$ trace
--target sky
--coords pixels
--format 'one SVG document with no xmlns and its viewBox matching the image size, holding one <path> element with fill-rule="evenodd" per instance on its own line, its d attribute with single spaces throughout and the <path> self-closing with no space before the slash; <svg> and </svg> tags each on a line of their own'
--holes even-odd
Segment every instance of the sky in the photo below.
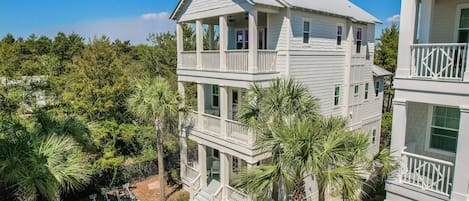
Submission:
<svg viewBox="0 0 469 201">
<path fill-rule="evenodd" d="M 1 0 L 0 9 L 0 37 L 3 38 L 6 34 L 10 33 L 16 37 L 23 37 L 25 38 L 34 33 L 38 36 L 43 35 L 53 38 L 59 31 L 67 33 L 75 32 L 88 39 L 98 36 L 106 35 L 112 39 L 130 40 L 132 44 L 146 43 L 146 39 L 149 33 L 155 33 L 171 31 L 175 31 L 175 25 L 173 21 L 169 20 L 169 16 L 178 3 L 178 0 L 39 0 Z M 398 22 L 400 9 L 400 0 L 349 0 L 383 21 L 383 25 L 376 25 L 376 38 L 380 35 L 383 28 L 390 26 L 391 22 Z"/>
</svg>

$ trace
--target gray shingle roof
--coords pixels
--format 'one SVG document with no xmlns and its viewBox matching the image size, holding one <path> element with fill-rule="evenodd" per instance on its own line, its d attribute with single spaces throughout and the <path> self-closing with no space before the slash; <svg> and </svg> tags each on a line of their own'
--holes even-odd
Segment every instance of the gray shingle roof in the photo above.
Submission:
<svg viewBox="0 0 469 201">
<path fill-rule="evenodd" d="M 392 75 L 392 73 L 383 68 L 380 67 L 376 65 L 373 65 L 372 68 L 373 75 L 377 77 L 383 76 L 387 76 Z"/>
</svg>

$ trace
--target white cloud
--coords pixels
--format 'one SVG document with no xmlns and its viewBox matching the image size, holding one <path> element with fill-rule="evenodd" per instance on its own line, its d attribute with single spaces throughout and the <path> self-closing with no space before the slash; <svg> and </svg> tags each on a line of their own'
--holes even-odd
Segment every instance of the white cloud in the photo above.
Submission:
<svg viewBox="0 0 469 201">
<path fill-rule="evenodd" d="M 149 13 L 141 15 L 140 18 L 144 20 L 153 20 L 168 19 L 169 17 L 168 13 L 166 12 L 162 12 L 158 13 Z"/>
<path fill-rule="evenodd" d="M 138 17 L 115 19 L 111 19 L 92 21 L 83 22 L 75 24 L 49 28 L 43 32 L 50 37 L 54 37 L 59 32 L 70 33 L 74 32 L 86 38 L 86 41 L 96 36 L 106 35 L 112 40 L 117 39 L 122 40 L 129 40 L 133 44 L 140 44 L 147 43 L 146 39 L 150 33 L 173 32 L 175 29 L 175 23 L 168 19 L 168 12 L 161 12 L 159 13 L 150 13 L 144 14 Z"/>
<path fill-rule="evenodd" d="M 398 23 L 400 20 L 400 16 L 401 15 L 397 14 L 395 15 L 394 15 L 386 19 L 386 22 L 391 23 Z"/>
</svg>

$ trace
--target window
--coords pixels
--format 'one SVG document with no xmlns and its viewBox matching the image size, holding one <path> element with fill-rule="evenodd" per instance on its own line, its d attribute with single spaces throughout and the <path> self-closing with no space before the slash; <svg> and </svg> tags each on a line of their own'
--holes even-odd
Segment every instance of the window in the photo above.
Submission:
<svg viewBox="0 0 469 201">
<path fill-rule="evenodd" d="M 212 106 L 215 107 L 219 107 L 219 87 L 216 85 L 212 85 Z"/>
<path fill-rule="evenodd" d="M 246 30 L 240 30 L 236 32 L 236 48 L 239 49 L 247 49 L 248 47 L 248 33 L 250 33 Z"/>
<path fill-rule="evenodd" d="M 465 8 L 460 10 L 460 17 L 458 31 L 458 43 L 467 43 L 469 40 L 468 41 L 469 35 L 469 8 Z"/>
<path fill-rule="evenodd" d="M 375 95 L 377 98 L 379 94 L 380 82 L 379 81 L 376 82 L 375 91 Z"/>
<path fill-rule="evenodd" d="M 429 147 L 432 148 L 441 150 L 455 153 L 456 151 L 458 132 L 459 134 L 460 113 L 459 109 L 455 108 L 450 108 L 438 106 L 434 106 L 432 113 L 432 119 L 430 131 L 430 140 Z"/>
<path fill-rule="evenodd" d="M 308 21 L 304 21 L 304 25 L 303 38 L 303 43 L 307 44 L 309 43 L 310 33 L 310 22 Z"/>
<path fill-rule="evenodd" d="M 361 52 L 362 36 L 362 28 L 357 28 L 356 41 L 356 53 L 360 53 Z"/>
<path fill-rule="evenodd" d="M 377 131 L 376 129 L 373 129 L 372 134 L 372 144 L 375 144 L 376 141 Z"/>
<path fill-rule="evenodd" d="M 334 98 L 334 104 L 335 106 L 339 105 L 340 95 L 340 87 L 335 87 Z"/>
<path fill-rule="evenodd" d="M 338 25 L 337 28 L 337 45 L 339 46 L 341 45 L 342 37 L 343 30 L 342 29 L 342 25 Z"/>
<path fill-rule="evenodd" d="M 355 95 L 358 95 L 359 91 L 359 85 L 355 85 L 354 90 Z"/>
<path fill-rule="evenodd" d="M 234 173 L 238 173 L 240 168 L 239 165 L 239 159 L 237 157 L 233 156 L 232 157 L 232 172 Z"/>
<path fill-rule="evenodd" d="M 365 99 L 368 99 L 369 83 L 366 83 L 365 86 Z"/>
</svg>

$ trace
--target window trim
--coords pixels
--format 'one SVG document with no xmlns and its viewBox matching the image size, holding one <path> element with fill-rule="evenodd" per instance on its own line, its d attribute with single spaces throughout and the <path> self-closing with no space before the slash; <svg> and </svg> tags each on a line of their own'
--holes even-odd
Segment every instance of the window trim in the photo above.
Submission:
<svg viewBox="0 0 469 201">
<path fill-rule="evenodd" d="M 377 143 L 376 139 L 377 139 L 381 136 L 379 135 L 378 134 L 378 129 L 374 127 L 372 129 L 371 141 L 372 145 L 376 145 L 376 141 Z"/>
<path fill-rule="evenodd" d="M 374 88 L 375 88 L 375 97 L 379 97 L 380 91 L 380 81 L 378 80 L 376 80 Z M 384 87 L 384 82 L 383 85 Z"/>
<path fill-rule="evenodd" d="M 344 26 L 345 28 L 344 24 L 340 23 L 337 23 L 336 28 L 336 44 L 338 47 L 342 47 L 343 44 Z M 337 44 L 339 43 L 339 28 L 340 26 L 342 30 L 341 31 L 340 38 L 341 36 L 340 43 L 341 44 Z"/>
<path fill-rule="evenodd" d="M 219 108 L 220 104 L 220 86 L 216 85 L 211 85 L 211 104 L 212 108 Z M 218 106 L 215 106 L 214 103 L 214 99 L 215 101 L 214 97 L 217 96 L 218 100 Z M 218 92 L 216 95 L 214 92 L 214 86 L 218 87 Z"/>
<path fill-rule="evenodd" d="M 303 18 L 303 24 L 302 22 L 303 27 L 302 32 L 303 33 L 302 36 L 302 44 L 310 44 L 311 38 L 311 19 Z M 305 23 L 308 22 L 309 29 L 306 32 L 305 27 Z M 307 33 L 308 35 L 308 40 L 306 43 L 305 40 L 304 34 Z"/>
<path fill-rule="evenodd" d="M 359 90 L 360 86 L 359 88 L 360 84 L 354 84 L 354 96 L 358 96 L 359 94 Z"/>
<path fill-rule="evenodd" d="M 469 3 L 461 3 L 456 6 L 456 11 L 454 31 L 453 38 L 454 43 L 458 43 L 459 35 L 459 27 L 461 12 L 462 9 L 468 9 L 469 7 Z"/>
<path fill-rule="evenodd" d="M 441 107 L 452 108 L 447 106 L 441 105 L 430 105 L 428 106 L 427 119 L 427 123 L 425 140 L 425 144 L 424 151 L 428 151 L 429 152 L 438 154 L 451 157 L 455 157 L 456 155 L 456 153 L 435 148 L 430 147 L 431 131 L 433 115 L 433 111 L 435 107 Z M 458 130 L 458 138 L 459 136 L 459 128 Z M 456 144 L 458 141 L 457 139 Z"/>
</svg>

